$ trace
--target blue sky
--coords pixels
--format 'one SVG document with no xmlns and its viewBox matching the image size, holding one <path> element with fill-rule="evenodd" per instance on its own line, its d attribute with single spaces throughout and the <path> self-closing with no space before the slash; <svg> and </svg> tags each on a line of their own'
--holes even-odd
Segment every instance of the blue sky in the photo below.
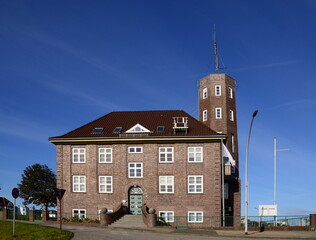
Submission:
<svg viewBox="0 0 316 240">
<path fill-rule="evenodd" d="M 244 169 L 247 135 L 252 113 L 255 109 L 259 110 L 253 126 L 249 156 L 249 215 L 258 215 L 258 205 L 268 205 L 273 203 L 273 138 L 277 136 L 278 148 L 290 148 L 285 152 L 278 152 L 278 169 L 277 202 L 280 215 L 316 213 L 315 158 L 314 144 L 316 111 L 315 82 L 316 74 L 316 1 L 299 0 L 255 1 L 250 0 L 212 1 L 142 1 L 138 0 L 112 1 L 34 1 L 10 1 L 0 0 L 0 165 L 0 195 L 12 200 L 11 191 L 21 180 L 21 175 L 26 167 L 35 163 L 46 164 L 55 171 L 55 146 L 47 141 L 49 137 L 63 134 L 112 111 L 131 110 L 169 110 L 182 109 L 197 118 L 197 81 L 206 75 L 214 72 L 212 41 L 212 28 L 216 24 L 219 52 L 227 69 L 226 73 L 237 80 L 237 103 L 239 136 L 240 172 L 242 182 L 242 197 L 244 194 Z"/>
</svg>

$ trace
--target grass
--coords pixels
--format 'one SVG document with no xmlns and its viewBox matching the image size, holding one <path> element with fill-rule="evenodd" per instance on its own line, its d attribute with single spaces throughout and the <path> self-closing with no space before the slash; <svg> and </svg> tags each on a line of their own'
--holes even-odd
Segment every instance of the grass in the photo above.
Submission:
<svg viewBox="0 0 316 240">
<path fill-rule="evenodd" d="M 0 221 L 0 240 L 69 240 L 73 237 L 73 233 L 63 230 L 61 233 L 59 229 L 51 227 L 38 225 L 36 224 L 31 224 L 16 222 L 15 237 L 11 236 L 13 235 L 13 225 L 12 221 Z"/>
</svg>

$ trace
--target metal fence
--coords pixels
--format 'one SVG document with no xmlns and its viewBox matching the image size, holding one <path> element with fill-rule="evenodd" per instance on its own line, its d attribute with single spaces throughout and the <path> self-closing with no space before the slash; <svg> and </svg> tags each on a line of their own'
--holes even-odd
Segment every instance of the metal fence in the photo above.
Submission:
<svg viewBox="0 0 316 240">
<path fill-rule="evenodd" d="M 174 222 L 166 223 L 179 229 L 196 228 L 214 228 L 223 226 L 228 227 L 232 226 L 237 227 L 243 227 L 245 224 L 245 218 L 240 216 L 236 217 L 230 217 L 226 216 L 224 220 L 223 217 L 211 216 L 204 216 L 197 221 L 191 219 L 187 216 L 174 216 Z M 310 226 L 310 218 L 308 214 L 303 216 L 277 216 L 273 217 L 261 216 L 252 216 L 248 217 L 248 226 L 258 227 L 261 226 Z"/>
</svg>

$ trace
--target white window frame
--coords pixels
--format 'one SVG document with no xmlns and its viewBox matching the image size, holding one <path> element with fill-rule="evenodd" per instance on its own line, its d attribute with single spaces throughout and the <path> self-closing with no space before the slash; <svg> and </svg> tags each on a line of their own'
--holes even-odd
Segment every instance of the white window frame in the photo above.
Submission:
<svg viewBox="0 0 316 240">
<path fill-rule="evenodd" d="M 84 148 L 72 148 L 72 163 L 86 163 L 86 149 Z"/>
<path fill-rule="evenodd" d="M 72 183 L 73 187 L 73 192 L 86 192 L 86 176 L 82 175 L 75 175 L 74 174 Z"/>
<path fill-rule="evenodd" d="M 233 110 L 229 110 L 229 115 L 230 121 L 234 121 L 234 111 Z"/>
<path fill-rule="evenodd" d="M 203 112 L 203 121 L 207 121 L 207 116 L 208 112 L 209 111 L 205 110 Z"/>
<path fill-rule="evenodd" d="M 231 137 L 231 147 L 233 154 L 235 151 L 235 144 L 234 135 L 232 132 Z"/>
<path fill-rule="evenodd" d="M 215 119 L 222 119 L 222 108 L 215 108 Z"/>
<path fill-rule="evenodd" d="M 228 91 L 229 98 L 233 99 L 233 89 L 230 87 L 229 86 Z"/>
<path fill-rule="evenodd" d="M 188 211 L 188 223 L 203 223 L 203 211 Z"/>
<path fill-rule="evenodd" d="M 203 91 L 202 95 L 203 94 L 202 98 L 205 99 L 209 98 L 208 97 L 208 90 L 209 89 L 205 88 L 204 87 Z"/>
<path fill-rule="evenodd" d="M 203 162 L 203 147 L 188 147 L 188 162 L 199 163 Z M 192 159 L 194 160 L 191 160 Z"/>
<path fill-rule="evenodd" d="M 221 85 L 215 85 L 215 89 L 214 87 L 215 91 L 215 96 L 221 96 Z"/>
<path fill-rule="evenodd" d="M 174 211 L 159 211 L 159 217 L 165 220 L 165 222 L 171 223 L 174 222 Z"/>
<path fill-rule="evenodd" d="M 113 177 L 111 176 L 99 176 L 99 193 L 113 193 Z"/>
<path fill-rule="evenodd" d="M 188 178 L 188 193 L 197 194 L 203 193 L 203 175 L 189 175 Z M 197 183 L 197 180 L 202 181 Z"/>
<path fill-rule="evenodd" d="M 143 178 L 143 163 L 139 162 L 132 162 L 128 163 L 128 178 Z M 140 176 L 137 176 L 137 172 L 139 172 L 136 170 L 140 170 Z M 134 174 L 132 177 L 131 173 L 131 170 L 134 170 Z M 135 166 L 131 166 L 133 163 Z M 138 165 L 139 165 L 141 166 L 136 166 Z"/>
<path fill-rule="evenodd" d="M 134 153 L 132 154 L 136 153 L 135 154 L 139 153 L 143 153 L 143 147 L 141 146 L 130 146 L 132 147 L 128 147 L 128 153 Z"/>
<path fill-rule="evenodd" d="M 159 147 L 159 163 L 173 163 L 174 161 L 174 148 L 172 147 Z M 170 154 L 171 156 L 171 161 L 170 158 Z"/>
<path fill-rule="evenodd" d="M 170 194 L 174 193 L 174 176 L 159 176 L 159 193 Z M 162 190 L 162 187 L 164 187 L 164 190 Z"/>
<path fill-rule="evenodd" d="M 99 148 L 99 163 L 112 163 L 112 148 Z"/>
<path fill-rule="evenodd" d="M 72 217 L 78 216 L 79 219 L 86 218 L 86 209 L 72 209 Z M 75 213 L 76 212 L 78 213 Z"/>
</svg>

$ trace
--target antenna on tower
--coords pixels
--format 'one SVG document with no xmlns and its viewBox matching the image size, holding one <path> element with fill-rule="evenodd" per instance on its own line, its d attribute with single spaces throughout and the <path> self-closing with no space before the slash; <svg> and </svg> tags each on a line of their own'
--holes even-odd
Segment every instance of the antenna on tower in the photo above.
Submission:
<svg viewBox="0 0 316 240">
<path fill-rule="evenodd" d="M 215 66 L 215 71 L 217 74 L 220 69 L 223 70 L 227 69 L 224 64 L 220 56 L 219 55 L 217 45 L 216 38 L 216 34 L 215 23 L 214 26 L 213 35 L 213 39 L 214 45 L 213 43 L 214 50 Z M 219 57 L 221 61 L 221 63 L 223 67 L 219 67 Z"/>
</svg>

